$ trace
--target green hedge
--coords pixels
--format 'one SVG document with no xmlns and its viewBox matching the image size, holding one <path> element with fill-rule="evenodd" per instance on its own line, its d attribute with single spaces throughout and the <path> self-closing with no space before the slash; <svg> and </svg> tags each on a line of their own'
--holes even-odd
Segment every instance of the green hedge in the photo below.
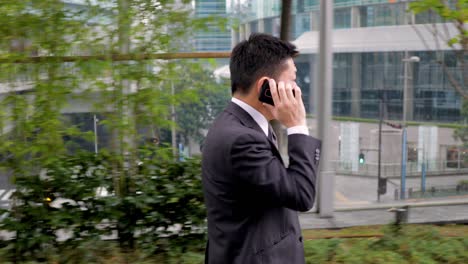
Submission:
<svg viewBox="0 0 468 264">
<path fill-rule="evenodd" d="M 137 252 L 141 255 L 149 256 L 157 254 L 169 255 L 177 252 L 182 253 L 192 246 L 202 244 L 205 239 L 205 220 L 206 216 L 201 185 L 201 173 L 200 158 L 193 158 L 182 161 L 176 161 L 167 149 L 147 149 L 141 151 L 139 164 L 127 169 L 113 168 L 112 156 L 83 153 L 78 155 L 61 157 L 32 177 L 21 177 L 16 180 L 17 190 L 14 196 L 13 208 L 4 211 L 7 215 L 1 223 L 1 230 L 12 231 L 13 238 L 3 243 L 6 258 L 11 261 L 44 261 L 60 252 L 70 252 L 70 257 L 78 253 L 83 246 L 101 242 L 102 236 L 109 235 L 118 241 L 117 246 L 121 252 Z M 122 185 L 113 184 L 117 179 L 111 177 L 111 170 L 134 173 L 124 178 L 127 182 Z M 110 195 L 102 197 L 96 195 L 96 189 L 105 187 Z M 125 186 L 125 190 L 114 190 L 113 186 Z M 61 207 L 55 203 L 67 198 Z M 88 252 L 77 259 L 86 259 Z M 63 259 L 58 263 L 68 263 L 69 260 Z M 66 236 L 58 234 L 67 232 Z M 66 237 L 63 242 L 58 239 Z"/>
<path fill-rule="evenodd" d="M 384 236 L 380 238 L 362 239 L 348 239 L 310 240 L 305 242 L 305 250 L 307 263 L 365 263 L 400 264 L 423 263 L 439 263 L 464 264 L 468 259 L 468 236 L 455 238 L 443 237 L 434 229 L 427 226 L 417 226 L 411 225 L 400 227 L 393 225 L 388 225 L 384 231 Z"/>
<path fill-rule="evenodd" d="M 6 216 L 1 223 L 1 230 L 12 231 L 12 238 L 0 242 L 0 263 L 113 263 L 203 263 L 206 228 L 206 213 L 202 198 L 200 157 L 181 161 L 175 160 L 170 149 L 140 149 L 138 164 L 128 164 L 128 168 L 116 168 L 112 155 L 85 153 L 57 158 L 37 174 L 29 177 L 19 177 L 16 182 L 17 188 L 11 210 L 3 210 Z M 449 238 L 439 235 L 437 231 L 426 226 L 402 226 L 388 225 L 383 232 L 383 237 L 367 239 L 333 239 L 305 240 L 306 263 L 465 263 L 468 258 L 468 237 Z M 95 194 L 99 188 L 106 188 L 110 195 L 101 197 Z M 115 171 L 127 173 L 127 177 L 116 177 Z M 61 199 L 69 199 L 60 207 L 55 204 Z M 114 184 L 122 179 L 127 179 L 124 184 Z M 126 186 L 117 191 L 113 186 Z M 58 235 L 66 230 L 67 235 Z M 111 240 L 103 239 L 107 234 Z"/>
<path fill-rule="evenodd" d="M 349 263 L 370 264 L 376 263 L 395 264 L 444 263 L 455 264 L 464 264 L 468 258 L 468 237 L 443 237 L 433 228 L 428 226 L 409 225 L 401 228 L 395 228 L 395 226 L 389 226 L 384 229 L 384 237 L 343 239 L 338 238 L 309 240 L 304 240 L 306 263 L 315 264 Z M 66 248 L 54 254 L 49 254 L 45 260 L 49 263 L 75 263 L 79 264 L 98 263 L 121 264 L 125 263 L 140 264 L 158 263 L 179 264 L 204 264 L 204 243 L 197 241 L 198 245 L 193 244 L 181 251 L 180 246 L 165 254 L 158 254 L 148 255 L 137 250 L 130 252 L 123 252 L 116 241 L 89 241 L 81 243 L 77 248 Z M 13 263 L 8 257 L 4 248 L 0 253 L 0 263 Z M 31 263 L 38 263 L 38 261 L 32 261 Z"/>
</svg>

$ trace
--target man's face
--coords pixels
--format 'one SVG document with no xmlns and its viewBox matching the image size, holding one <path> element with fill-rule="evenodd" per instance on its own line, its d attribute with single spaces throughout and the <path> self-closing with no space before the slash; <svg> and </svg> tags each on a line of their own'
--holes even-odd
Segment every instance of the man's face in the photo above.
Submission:
<svg viewBox="0 0 468 264">
<path fill-rule="evenodd" d="M 296 74 L 297 70 L 293 60 L 292 58 L 289 58 L 285 61 L 286 65 L 285 70 L 281 72 L 276 80 L 277 83 L 281 81 L 286 82 L 295 82 L 296 78 Z"/>
</svg>

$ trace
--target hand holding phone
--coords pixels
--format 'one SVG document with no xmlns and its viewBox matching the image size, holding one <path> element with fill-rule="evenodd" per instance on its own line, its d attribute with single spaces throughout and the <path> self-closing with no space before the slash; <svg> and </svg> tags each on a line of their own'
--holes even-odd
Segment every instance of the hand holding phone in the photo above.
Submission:
<svg viewBox="0 0 468 264">
<path fill-rule="evenodd" d="M 264 107 L 270 112 L 272 118 L 277 120 L 287 128 L 295 126 L 302 126 L 306 125 L 306 121 L 305 108 L 302 99 L 301 90 L 294 81 L 279 81 L 277 84 L 274 80 L 265 80 L 262 84 L 259 96 L 259 100 L 264 103 Z M 276 87 L 271 90 L 270 83 L 274 84 L 276 83 Z M 275 101 L 278 105 L 274 105 Z"/>
<path fill-rule="evenodd" d="M 261 91 L 259 97 L 259 99 L 260 101 L 271 105 L 274 106 L 273 98 L 272 97 L 270 88 L 268 80 L 264 80 L 263 85 L 262 83 Z"/>
<path fill-rule="evenodd" d="M 264 80 L 263 84 L 262 85 L 260 94 L 259 99 L 260 101 L 271 105 L 274 106 L 274 102 L 271 93 L 269 82 L 268 80 Z M 295 93 L 293 89 L 293 94 L 295 97 Z"/>
</svg>

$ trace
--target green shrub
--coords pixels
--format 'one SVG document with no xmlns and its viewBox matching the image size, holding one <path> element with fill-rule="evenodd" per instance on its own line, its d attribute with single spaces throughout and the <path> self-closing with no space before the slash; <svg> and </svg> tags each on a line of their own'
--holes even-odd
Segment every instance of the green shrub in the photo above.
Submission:
<svg viewBox="0 0 468 264">
<path fill-rule="evenodd" d="M 418 226 L 418 225 L 397 226 L 392 224 L 387 226 L 383 230 L 384 236 L 380 238 L 360 239 L 335 239 L 327 240 L 325 239 L 305 241 L 305 250 L 307 263 L 347 263 L 354 264 L 371 263 L 375 264 L 382 263 L 389 264 L 422 263 L 426 264 L 439 263 L 443 263 L 460 264 L 465 263 L 468 258 L 468 237 L 458 238 L 450 238 L 443 237 L 432 227 L 425 225 Z"/>
<path fill-rule="evenodd" d="M 337 248 L 340 244 L 342 240 L 336 239 L 332 239 L 328 240 L 312 240 L 304 242 L 305 255 L 307 263 L 323 263 L 329 261 L 333 259 L 335 254 L 336 254 Z"/>
<path fill-rule="evenodd" d="M 43 261 L 60 252 L 69 252 L 70 259 L 76 259 L 75 255 L 92 263 L 96 256 L 107 254 L 95 250 L 89 252 L 85 250 L 91 243 L 99 244 L 103 235 L 117 234 L 119 249 L 124 253 L 140 251 L 141 256 L 159 254 L 167 255 L 176 253 L 181 255 L 190 250 L 199 250 L 205 238 L 205 220 L 206 216 L 202 193 L 200 159 L 192 158 L 182 162 L 174 160 L 167 149 L 143 150 L 140 157 L 143 162 L 133 170 L 134 174 L 126 178 L 125 190 L 119 190 L 120 194 L 113 188 L 115 179 L 111 178 L 112 158 L 106 155 L 84 154 L 62 157 L 53 162 L 39 174 L 31 177 L 20 177 L 16 182 L 17 190 L 14 196 L 14 204 L 1 223 L 1 229 L 13 232 L 13 238 L 5 243 L 3 249 L 8 259 L 16 261 L 38 260 Z M 99 198 L 95 193 L 98 187 L 105 187 L 111 195 Z M 59 208 L 53 204 L 60 199 L 70 199 Z M 68 235 L 60 236 L 65 231 Z"/>
</svg>

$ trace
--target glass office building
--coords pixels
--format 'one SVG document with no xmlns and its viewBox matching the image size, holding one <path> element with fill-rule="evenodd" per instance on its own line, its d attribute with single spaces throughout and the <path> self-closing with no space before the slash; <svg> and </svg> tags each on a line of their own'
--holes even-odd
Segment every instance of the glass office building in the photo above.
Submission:
<svg viewBox="0 0 468 264">
<path fill-rule="evenodd" d="M 384 100 L 383 108 L 385 119 L 397 120 L 402 119 L 404 78 L 408 80 L 407 93 L 407 120 L 412 121 L 437 122 L 452 122 L 461 120 L 460 112 L 462 100 L 449 83 L 447 76 L 438 61 L 443 61 L 456 79 L 462 82 L 462 72 L 450 47 L 437 45 L 427 31 L 427 26 L 436 23 L 440 27 L 448 28 L 451 33 L 455 32 L 448 23 L 444 24 L 438 16 L 432 13 L 416 15 L 408 12 L 408 1 L 388 0 L 334 0 L 334 29 L 332 38 L 334 42 L 333 81 L 333 115 L 338 116 L 369 118 L 379 118 L 379 100 Z M 298 81 L 306 95 L 313 95 L 316 88 L 314 70 L 317 61 L 319 18 L 319 0 L 299 0 L 293 1 L 291 22 L 290 37 L 298 47 L 302 55 L 296 60 L 298 68 Z M 264 32 L 279 36 L 281 0 L 264 1 L 251 0 L 249 1 L 233 1 L 237 8 L 235 14 L 240 21 L 239 28 L 234 31 L 236 41 L 244 39 L 254 32 Z M 403 58 L 418 56 L 421 61 L 408 64 L 408 70 L 405 76 Z M 425 41 L 420 40 L 422 34 Z"/>
<path fill-rule="evenodd" d="M 231 47 L 231 31 L 226 27 L 220 27 L 220 23 L 215 19 L 206 23 L 206 29 L 195 32 L 194 41 L 194 47 L 196 51 L 228 51 Z M 195 0 L 195 16 L 199 18 L 216 17 L 222 17 L 226 18 L 227 12 L 225 0 Z"/>
</svg>

